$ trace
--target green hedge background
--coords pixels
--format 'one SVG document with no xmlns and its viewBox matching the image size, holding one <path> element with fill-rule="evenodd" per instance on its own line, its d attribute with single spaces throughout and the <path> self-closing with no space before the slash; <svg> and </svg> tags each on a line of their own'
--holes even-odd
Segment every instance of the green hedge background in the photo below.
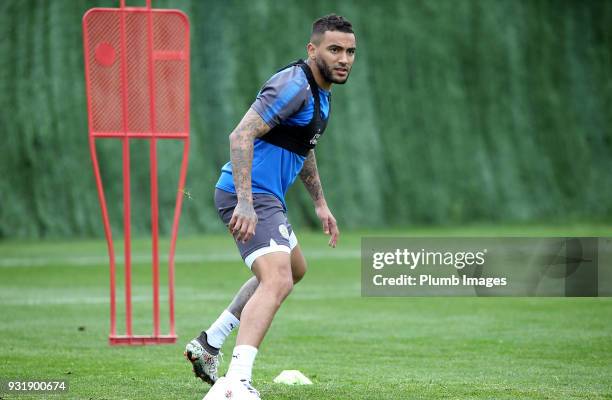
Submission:
<svg viewBox="0 0 612 400">
<path fill-rule="evenodd" d="M 612 221 L 612 1 L 492 0 L 281 1 L 265 0 L 243 1 L 153 0 L 154 7 L 182 9 L 190 16 L 192 52 L 191 152 L 187 186 L 193 198 L 185 201 L 181 224 L 181 234 L 222 230 L 212 203 L 213 185 L 229 155 L 227 138 L 265 80 L 281 66 L 304 55 L 311 23 L 319 16 L 335 11 L 354 23 L 358 44 L 357 58 L 348 85 L 333 87 L 333 116 L 327 131 L 316 150 L 327 199 L 342 228 L 359 228 L 437 224 Z M 83 64 L 81 18 L 87 8 L 118 5 L 118 1 L 70 0 L 3 0 L 0 4 L 0 125 L 2 140 L 0 163 L 0 238 L 26 238 L 72 236 L 102 236 L 103 230 L 88 148 Z M 133 144 L 133 225 L 137 235 L 149 230 L 148 146 L 144 143 Z M 160 145 L 161 231 L 170 232 L 181 146 L 168 143 Z M 99 150 L 114 230 L 119 231 L 122 214 L 120 144 L 105 140 Z M 307 194 L 298 182 L 289 192 L 289 216 L 296 225 L 318 226 Z"/>
</svg>

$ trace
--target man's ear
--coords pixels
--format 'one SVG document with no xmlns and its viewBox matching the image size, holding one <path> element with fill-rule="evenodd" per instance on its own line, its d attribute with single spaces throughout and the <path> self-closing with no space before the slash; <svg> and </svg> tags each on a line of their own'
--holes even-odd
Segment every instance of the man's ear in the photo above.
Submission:
<svg viewBox="0 0 612 400">
<path fill-rule="evenodd" d="M 316 47 L 312 42 L 309 42 L 306 47 L 309 59 L 313 60 L 315 59 L 315 55 Z"/>
</svg>

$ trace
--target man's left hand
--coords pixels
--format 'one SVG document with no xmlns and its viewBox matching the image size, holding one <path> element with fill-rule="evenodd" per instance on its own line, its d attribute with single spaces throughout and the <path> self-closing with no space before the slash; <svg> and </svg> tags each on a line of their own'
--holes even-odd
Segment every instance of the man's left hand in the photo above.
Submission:
<svg viewBox="0 0 612 400">
<path fill-rule="evenodd" d="M 334 217 L 327 206 L 328 205 L 323 205 L 315 208 L 316 213 L 322 224 L 323 230 L 324 233 L 330 236 L 330 239 L 328 243 L 330 247 L 335 248 L 337 243 L 338 238 L 340 234 L 336 221 Z"/>
</svg>

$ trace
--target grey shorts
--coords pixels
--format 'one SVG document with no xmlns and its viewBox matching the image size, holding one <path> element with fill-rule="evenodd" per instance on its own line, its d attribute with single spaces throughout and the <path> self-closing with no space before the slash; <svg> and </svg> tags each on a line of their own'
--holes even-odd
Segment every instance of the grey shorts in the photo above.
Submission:
<svg viewBox="0 0 612 400">
<path fill-rule="evenodd" d="M 274 252 L 285 252 L 289 254 L 298 243 L 297 239 L 288 220 L 283 206 L 279 199 L 270 194 L 253 193 L 253 205 L 258 218 L 254 236 L 247 243 L 235 242 L 246 265 L 251 268 L 255 259 L 262 255 Z M 227 226 L 230 221 L 237 202 L 236 194 L 217 189 L 215 189 L 215 205 L 222 221 Z"/>
</svg>

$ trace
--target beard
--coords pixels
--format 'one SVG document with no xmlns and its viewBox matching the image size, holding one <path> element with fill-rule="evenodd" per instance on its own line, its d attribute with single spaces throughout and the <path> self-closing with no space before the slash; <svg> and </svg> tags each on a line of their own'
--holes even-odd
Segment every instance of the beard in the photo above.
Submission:
<svg viewBox="0 0 612 400">
<path fill-rule="evenodd" d="M 334 71 L 332 67 L 331 67 L 324 61 L 320 58 L 316 58 L 315 61 L 318 68 L 322 76 L 326 81 L 330 83 L 341 84 L 345 84 L 347 81 L 350 74 L 350 70 L 351 69 L 347 68 L 346 76 L 342 78 L 334 77 Z"/>
</svg>

